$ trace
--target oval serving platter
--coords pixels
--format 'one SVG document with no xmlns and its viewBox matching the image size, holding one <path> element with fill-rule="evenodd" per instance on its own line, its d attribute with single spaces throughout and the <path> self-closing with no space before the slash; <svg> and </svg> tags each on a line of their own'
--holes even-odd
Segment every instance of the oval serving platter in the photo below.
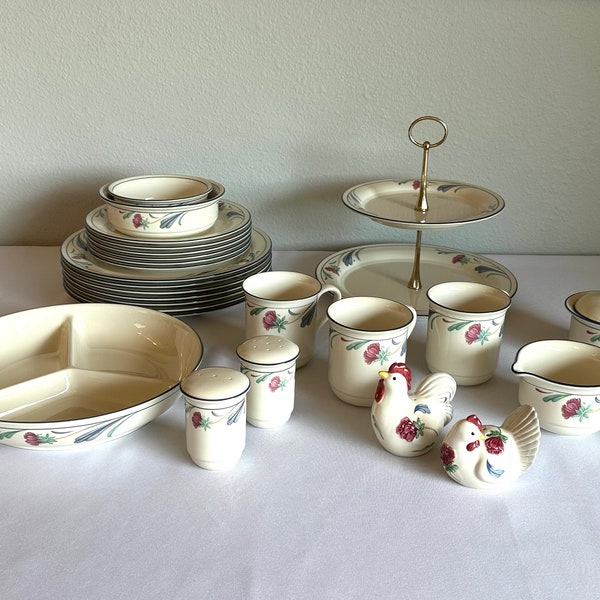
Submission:
<svg viewBox="0 0 600 600">
<path fill-rule="evenodd" d="M 320 262 L 315 271 L 317 279 L 322 283 L 330 283 L 337 286 L 344 297 L 359 296 L 379 296 L 413 306 L 420 316 L 428 315 L 428 301 L 425 293 L 432 285 L 447 281 L 472 281 L 494 286 L 503 290 L 511 296 L 515 295 L 518 285 L 515 276 L 500 264 L 486 257 L 461 250 L 443 247 L 429 246 L 421 246 L 421 278 L 422 286 L 420 290 L 409 289 L 407 285 L 412 273 L 414 258 L 414 244 L 404 244 L 386 243 L 353 247 L 331 254 Z"/>
</svg>

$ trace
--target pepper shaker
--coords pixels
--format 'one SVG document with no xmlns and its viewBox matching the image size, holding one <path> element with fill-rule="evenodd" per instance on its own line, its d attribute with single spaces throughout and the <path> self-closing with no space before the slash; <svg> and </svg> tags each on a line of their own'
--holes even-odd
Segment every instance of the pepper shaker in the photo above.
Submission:
<svg viewBox="0 0 600 600">
<path fill-rule="evenodd" d="M 193 461 L 202 468 L 212 470 L 219 470 L 233 467 L 242 455 L 246 442 L 246 394 L 250 385 L 249 377 L 238 371 L 225 367 L 210 367 L 190 373 L 181 383 L 181 390 L 185 400 L 186 442 L 188 452 Z"/>
<path fill-rule="evenodd" d="M 237 353 L 241 366 L 241 372 L 247 376 L 250 382 L 250 386 L 247 396 L 247 421 L 256 427 L 263 428 L 272 428 L 280 426 L 288 421 L 294 409 L 296 362 L 300 351 L 298 345 L 290 340 L 281 337 L 269 335 L 263 335 L 248 339 L 237 347 Z"/>
</svg>

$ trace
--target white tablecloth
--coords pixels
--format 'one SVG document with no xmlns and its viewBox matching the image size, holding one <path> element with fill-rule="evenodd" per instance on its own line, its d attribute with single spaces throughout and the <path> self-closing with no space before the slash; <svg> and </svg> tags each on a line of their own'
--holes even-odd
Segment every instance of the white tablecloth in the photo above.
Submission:
<svg viewBox="0 0 600 600">
<path fill-rule="evenodd" d="M 58 452 L 22 450 L 0 445 L 2 510 L 0 514 L 0 599 L 65 598 L 91 599 L 120 598 L 334 599 L 341 598 L 481 599 L 487 597 L 528 599 L 563 598 L 596 598 L 600 592 L 600 434 L 575 439 L 544 432 L 535 465 L 506 491 L 473 490 L 456 484 L 441 469 L 438 446 L 421 458 L 399 458 L 388 453 L 375 441 L 368 409 L 348 406 L 332 395 L 327 382 L 327 331 L 319 332 L 317 355 L 297 373 L 296 408 L 289 423 L 275 431 L 248 427 L 246 450 L 233 471 L 211 472 L 197 467 L 186 453 L 181 399 L 167 412 L 136 433 L 96 448 Z M 492 256 L 515 274 L 520 285 L 507 317 L 499 367 L 493 380 L 474 388 L 459 387 L 454 402 L 455 420 L 476 411 L 483 422 L 499 424 L 517 405 L 517 378 L 509 370 L 519 346 L 539 338 L 566 338 L 570 318 L 563 301 L 572 292 L 600 288 L 600 257 L 514 256 Z M 62 289 L 58 248 L 0 247 L 0 314 L 46 305 L 74 302 Z M 197 329 L 207 349 L 202 365 L 238 366 L 234 349 L 243 339 L 243 309 L 241 305 L 184 320 Z M 273 269 L 291 269 L 311 273 L 327 252 L 275 252 Z M 415 384 L 427 374 L 424 358 L 426 318 L 421 316 L 407 347 Z"/>
</svg>

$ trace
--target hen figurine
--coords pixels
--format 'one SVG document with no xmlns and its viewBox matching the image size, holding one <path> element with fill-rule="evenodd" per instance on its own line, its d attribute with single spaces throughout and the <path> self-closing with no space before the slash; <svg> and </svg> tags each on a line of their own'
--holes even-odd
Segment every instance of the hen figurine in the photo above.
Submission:
<svg viewBox="0 0 600 600">
<path fill-rule="evenodd" d="M 475 488 L 493 488 L 513 482 L 533 464 L 538 450 L 540 438 L 540 429 L 537 414 L 534 408 L 524 404 L 512 412 L 500 426 L 490 425 L 482 425 L 480 419 L 474 414 L 455 423 L 443 441 L 440 452 L 440 457 L 446 473 L 457 482 L 465 486 Z"/>
<path fill-rule="evenodd" d="M 424 454 L 430 450 L 444 426 L 450 422 L 453 412 L 451 403 L 456 391 L 456 382 L 450 375 L 443 373 L 432 374 L 422 380 L 412 395 L 408 393 L 411 388 L 411 370 L 403 363 L 392 363 L 388 370 L 379 372 L 379 380 L 371 410 L 372 426 L 377 438 L 384 448 L 391 453 L 400 456 L 412 457 Z"/>
</svg>

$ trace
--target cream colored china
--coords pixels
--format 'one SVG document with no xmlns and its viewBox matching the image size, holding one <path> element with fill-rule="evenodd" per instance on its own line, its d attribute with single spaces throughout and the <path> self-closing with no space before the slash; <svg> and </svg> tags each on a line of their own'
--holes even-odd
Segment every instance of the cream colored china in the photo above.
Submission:
<svg viewBox="0 0 600 600">
<path fill-rule="evenodd" d="M 155 238 L 151 239 L 133 238 L 116 230 L 108 221 L 105 205 L 99 206 L 88 213 L 85 220 L 86 233 L 111 246 L 117 251 L 139 251 L 154 255 L 196 253 L 236 238 L 250 230 L 252 225 L 250 212 L 240 204 L 225 200 L 219 200 L 219 217 L 213 226 L 198 236 L 191 236 L 169 239 Z"/>
<path fill-rule="evenodd" d="M 76 299 L 83 302 L 116 302 L 124 304 L 132 304 L 166 312 L 172 315 L 182 316 L 193 315 L 226 307 L 243 302 L 242 281 L 253 274 L 270 270 L 272 245 L 269 236 L 257 229 L 253 229 L 251 245 L 246 253 L 232 261 L 196 269 L 174 270 L 163 269 L 157 270 L 128 269 L 100 261 L 89 252 L 85 231 L 81 230 L 67 238 L 61 248 L 61 263 L 65 290 Z"/>
<path fill-rule="evenodd" d="M 202 178 L 184 175 L 147 175 L 124 178 L 113 182 L 107 185 L 104 193 L 118 203 L 132 204 L 153 207 L 178 206 L 200 202 L 212 196 L 213 182 Z"/>
<path fill-rule="evenodd" d="M 250 276 L 243 283 L 246 304 L 245 317 L 245 339 L 267 334 L 280 336 L 290 340 L 299 346 L 300 352 L 297 362 L 297 368 L 304 366 L 313 356 L 317 329 L 327 321 L 325 315 L 318 317 L 318 302 L 323 295 L 330 294 L 336 299 L 340 300 L 341 294 L 337 288 L 330 284 L 323 284 L 309 275 L 288 271 L 271 271 Z"/>
<path fill-rule="evenodd" d="M 395 362 L 406 362 L 407 341 L 416 324 L 417 314 L 413 308 L 394 301 L 376 297 L 352 297 L 335 301 L 327 309 L 329 331 L 328 380 L 332 390 L 337 397 L 350 404 L 368 407 L 372 405 L 379 372 Z"/>
<path fill-rule="evenodd" d="M 409 289 L 407 285 L 412 275 L 415 250 L 414 244 L 392 244 L 358 246 L 339 251 L 323 259 L 316 268 L 316 278 L 323 283 L 331 283 L 340 289 L 344 297 L 357 296 L 377 296 L 401 302 L 414 307 L 419 315 L 427 316 L 429 308 L 426 292 L 430 287 L 441 282 L 454 281 L 471 281 L 488 284 L 504 290 L 512 297 L 517 290 L 517 281 L 513 274 L 500 264 L 486 257 L 461 250 L 434 246 L 422 246 L 420 259 L 422 288 L 419 290 Z"/>
<path fill-rule="evenodd" d="M 211 228 L 218 219 L 218 203 L 216 199 L 197 204 L 160 208 L 148 208 L 141 206 L 120 204 L 107 198 L 105 200 L 108 220 L 115 229 L 129 236 L 143 238 L 177 238 L 197 235 Z"/>
<path fill-rule="evenodd" d="M 445 437 L 440 447 L 440 458 L 445 472 L 454 480 L 464 486 L 479 489 L 503 488 L 513 483 L 532 466 L 538 453 L 541 435 L 539 421 L 536 411 L 532 406 L 526 405 L 519 407 L 510 413 L 500 425 L 494 424 L 484 425 L 476 414 L 472 414 L 456 422 Z"/>
<path fill-rule="evenodd" d="M 459 385 L 476 385 L 484 382 L 492 377 L 497 366 L 503 332 L 505 314 L 510 306 L 511 300 L 507 293 L 495 287 L 473 282 L 447 282 L 431 287 L 427 293 L 430 305 L 427 328 L 426 345 L 426 361 L 430 371 L 450 373 Z"/>
<path fill-rule="evenodd" d="M 294 408 L 296 360 L 299 354 L 299 348 L 294 342 L 278 336 L 268 335 L 263 335 L 246 340 L 237 347 L 237 354 L 240 360 L 241 370 L 250 380 L 250 387 L 247 394 L 247 421 L 258 428 L 272 428 L 281 426 L 289 420 Z"/>
<path fill-rule="evenodd" d="M 412 379 L 412 373 L 405 363 L 392 363 L 389 368 L 379 371 L 380 379 L 375 390 L 374 398 L 371 409 L 371 422 L 376 438 L 387 451 L 398 456 L 415 457 L 427 453 L 434 446 L 443 428 L 451 421 L 453 414 L 452 400 L 456 391 L 456 382 L 450 375 L 443 373 L 429 374 L 416 385 Z"/>
<path fill-rule="evenodd" d="M 564 435 L 581 436 L 600 431 L 600 349 L 590 344 L 567 340 L 539 340 L 523 346 L 518 352 L 511 370 L 520 378 L 518 396 L 520 403 L 531 405 L 536 409 L 542 428 L 551 432 Z"/>
<path fill-rule="evenodd" d="M 34 309 L 0 317 L 0 337 L 4 342 L 0 348 L 0 442 L 18 447 L 42 449 L 85 448 L 115 439 L 136 430 L 167 410 L 179 396 L 179 381 L 197 367 L 203 355 L 203 345 L 194 330 L 175 318 L 148 309 L 110 304 L 74 304 Z"/>
<path fill-rule="evenodd" d="M 584 291 L 573 294 L 566 299 L 565 305 L 571 314 L 569 333 L 569 340 L 584 342 L 600 346 L 600 291 L 595 290 L 593 291 Z"/>
<path fill-rule="evenodd" d="M 427 193 L 429 207 L 427 213 L 416 213 L 415 208 L 419 195 L 420 181 L 415 179 L 393 180 L 388 179 L 361 183 L 347 190 L 341 198 L 347 207 L 384 225 L 406 229 L 420 230 L 433 229 L 448 229 L 469 223 L 488 219 L 499 213 L 505 206 L 504 200 L 495 192 L 470 184 L 448 181 L 428 180 Z"/>
<path fill-rule="evenodd" d="M 185 399 L 185 420 L 186 444 L 189 455 L 196 464 L 204 469 L 215 470 L 229 469 L 237 463 L 243 453 L 246 442 L 246 394 L 250 385 L 248 378 L 241 372 L 225 367 L 209 367 L 189 374 L 181 383 L 181 390 Z"/>
</svg>

